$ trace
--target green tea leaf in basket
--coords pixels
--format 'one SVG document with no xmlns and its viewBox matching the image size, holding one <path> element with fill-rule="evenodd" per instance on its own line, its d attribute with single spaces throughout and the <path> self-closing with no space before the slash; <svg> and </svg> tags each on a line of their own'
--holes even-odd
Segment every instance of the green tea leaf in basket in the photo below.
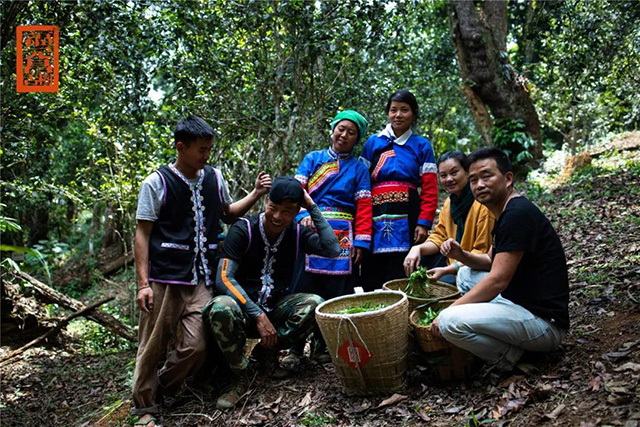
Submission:
<svg viewBox="0 0 640 427">
<path fill-rule="evenodd" d="M 382 303 L 375 305 L 368 301 L 361 304 L 347 307 L 343 309 L 336 311 L 336 314 L 354 314 L 375 311 L 387 307 L 387 304 Z"/>
<path fill-rule="evenodd" d="M 430 306 L 424 313 L 417 321 L 416 323 L 421 326 L 430 327 L 433 322 L 438 316 L 443 309 L 441 308 L 442 309 L 433 310 Z"/>
<path fill-rule="evenodd" d="M 420 266 L 409 277 L 407 285 L 403 291 L 403 292 L 409 296 L 417 298 L 428 298 L 433 296 L 428 290 L 429 282 L 431 276 L 427 273 L 427 269 L 421 266 Z"/>
</svg>

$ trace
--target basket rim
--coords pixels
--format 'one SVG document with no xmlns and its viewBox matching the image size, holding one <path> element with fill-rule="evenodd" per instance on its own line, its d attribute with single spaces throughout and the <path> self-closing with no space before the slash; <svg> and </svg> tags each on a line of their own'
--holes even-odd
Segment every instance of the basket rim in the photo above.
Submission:
<svg viewBox="0 0 640 427">
<path fill-rule="evenodd" d="M 433 285 L 454 291 L 451 295 L 454 295 L 455 293 L 459 293 L 459 291 L 455 285 L 454 285 L 439 281 L 430 283 L 430 286 Z M 428 298 L 424 298 L 412 296 L 407 295 L 410 300 L 424 301 L 427 302 L 442 298 L 446 299 L 450 296 L 442 297 Z M 386 285 L 409 280 L 406 278 L 402 279 L 395 279 L 388 281 L 383 284 L 383 289 L 389 291 L 393 291 L 393 290 L 385 288 Z M 398 292 L 402 292 L 402 291 L 398 289 Z"/>
<path fill-rule="evenodd" d="M 400 291 L 386 290 L 375 290 L 377 291 L 346 295 L 325 301 L 316 307 L 315 312 L 316 317 L 320 316 L 328 318 L 339 319 L 347 317 L 348 318 L 354 318 L 367 317 L 374 313 L 382 313 L 396 309 L 398 305 L 402 304 L 406 300 L 408 303 L 408 299 L 407 295 Z M 343 300 L 359 298 L 369 294 L 389 294 L 401 296 L 400 300 L 386 307 L 374 311 L 350 314 L 343 314 L 320 312 L 328 303 L 332 303 L 338 299 Z"/>
<path fill-rule="evenodd" d="M 414 320 L 414 318 L 417 314 L 417 313 L 422 311 L 423 310 L 418 310 L 416 309 L 411 312 L 409 316 L 409 321 L 411 325 L 415 328 L 429 330 L 430 326 L 429 327 L 422 325 L 418 324 L 416 320 Z"/>
</svg>

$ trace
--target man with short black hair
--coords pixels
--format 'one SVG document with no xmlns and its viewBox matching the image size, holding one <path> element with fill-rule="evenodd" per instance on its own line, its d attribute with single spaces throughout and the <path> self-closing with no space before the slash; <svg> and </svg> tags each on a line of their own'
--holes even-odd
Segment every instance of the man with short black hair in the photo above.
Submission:
<svg viewBox="0 0 640 427">
<path fill-rule="evenodd" d="M 133 379 L 133 402 L 132 413 L 141 417 L 135 424 L 150 427 L 155 427 L 162 397 L 175 393 L 187 377 L 198 372 L 205 359 L 204 331 L 200 310 L 209 301 L 214 277 L 211 264 L 216 260 L 219 219 L 228 222 L 242 215 L 270 189 L 271 177 L 264 172 L 260 172 L 251 193 L 237 202 L 233 201 L 220 171 L 207 165 L 211 153 L 214 131 L 204 119 L 192 115 L 180 121 L 174 131 L 174 143 L 177 154 L 175 162 L 161 167 L 145 179 L 140 188 L 136 217 L 138 221 L 135 236 L 135 261 L 138 280 L 137 302 L 141 311 L 138 336 L 139 342 Z M 166 356 L 168 342 L 179 326 L 182 331 L 182 337 L 175 350 Z M 158 365 L 163 361 L 162 367 L 158 370 Z"/>
<path fill-rule="evenodd" d="M 238 220 L 230 229 L 223 247 L 216 277 L 216 288 L 219 295 L 211 300 L 202 312 L 222 353 L 235 377 L 227 392 L 217 399 L 217 408 L 222 409 L 233 407 L 248 389 L 249 384 L 246 372 L 249 361 L 243 351 L 247 337 L 260 338 L 262 347 L 273 350 L 295 347 L 296 343 L 303 342 L 315 327 L 315 308 L 324 301 L 319 295 L 303 293 L 286 294 L 291 283 L 296 260 L 301 252 L 329 257 L 337 257 L 341 250 L 335 234 L 310 196 L 293 177 L 288 176 L 275 179 L 267 200 L 265 213 Z M 293 223 L 301 207 L 307 208 L 317 232 L 310 228 Z M 283 368 L 291 368 L 299 363 L 300 355 L 290 352 L 282 362 Z M 270 357 L 275 357 L 278 353 L 272 352 Z"/>
<path fill-rule="evenodd" d="M 559 237 L 544 214 L 527 199 L 514 192 L 514 181 L 511 163 L 503 152 L 495 148 L 480 148 L 469 156 L 469 180 L 475 199 L 486 206 L 497 218 L 493 231 L 493 244 L 488 254 L 475 254 L 462 250 L 454 239 L 445 240 L 441 248 L 441 253 L 466 265 L 458 274 L 458 286 L 463 296 L 442 312 L 430 329 L 457 346 L 471 352 L 489 363 L 506 370 L 512 369 L 525 351 L 546 352 L 557 347 L 569 328 L 568 302 L 569 298 L 568 276 L 565 255 Z"/>
</svg>

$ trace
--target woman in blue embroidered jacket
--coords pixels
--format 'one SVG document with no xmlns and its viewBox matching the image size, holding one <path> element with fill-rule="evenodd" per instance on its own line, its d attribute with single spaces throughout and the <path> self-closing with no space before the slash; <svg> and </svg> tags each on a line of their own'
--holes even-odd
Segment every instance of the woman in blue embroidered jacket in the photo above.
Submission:
<svg viewBox="0 0 640 427">
<path fill-rule="evenodd" d="M 299 167 L 295 176 L 316 202 L 336 234 L 342 250 L 338 258 L 326 258 L 314 255 L 307 255 L 305 262 L 305 272 L 298 291 L 314 293 L 328 299 L 353 292 L 352 276 L 354 265 L 358 265 L 362 257 L 363 250 L 369 250 L 371 239 L 371 197 L 369 175 L 366 166 L 350 155 L 353 148 L 361 139 L 367 131 L 367 120 L 354 110 L 346 110 L 337 114 L 331 122 L 332 138 L 331 146 L 327 149 L 314 151 L 306 155 Z M 309 225 L 310 218 L 307 211 L 303 211 L 296 219 L 304 225 Z"/>
<path fill-rule="evenodd" d="M 413 133 L 412 128 L 419 116 L 418 104 L 413 94 L 405 90 L 399 90 L 390 97 L 385 109 L 390 122 L 382 131 L 368 139 L 364 146 L 360 159 L 369 169 L 372 188 L 373 224 L 372 255 L 363 259 L 363 286 L 367 290 L 379 289 L 386 281 L 405 277 L 403 262 L 405 257 L 412 245 L 419 244 L 425 240 L 434 220 L 437 203 L 437 186 L 435 157 L 429 140 Z"/>
<path fill-rule="evenodd" d="M 300 259 L 297 268 L 298 283 L 295 292 L 313 293 L 327 299 L 352 293 L 357 275 L 354 271 L 354 267 L 359 265 L 364 251 L 370 249 L 371 235 L 371 198 L 369 174 L 366 166 L 351 155 L 353 148 L 364 136 L 367 130 L 367 120 L 354 110 L 346 110 L 337 114 L 331 122 L 331 145 L 326 149 L 314 151 L 306 155 L 299 167 L 295 176 L 316 202 L 325 217 L 334 230 L 341 248 L 341 254 L 336 258 L 328 258 L 311 254 L 305 255 L 304 266 Z M 323 362 L 329 360 L 325 344 L 316 330 L 314 344 L 313 357 L 316 361 Z M 307 211 L 303 211 L 297 218 L 301 224 L 310 226 L 310 218 Z M 292 349 L 300 353 L 302 349 Z"/>
</svg>

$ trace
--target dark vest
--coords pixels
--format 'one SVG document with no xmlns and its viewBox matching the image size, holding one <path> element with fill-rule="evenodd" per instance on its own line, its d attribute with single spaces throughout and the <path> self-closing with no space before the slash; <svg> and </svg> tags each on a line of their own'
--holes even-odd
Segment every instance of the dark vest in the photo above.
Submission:
<svg viewBox="0 0 640 427">
<path fill-rule="evenodd" d="M 215 171 L 208 166 L 203 169 L 204 176 L 192 193 L 188 185 L 167 166 L 163 166 L 157 171 L 163 182 L 165 191 L 163 203 L 158 220 L 154 224 L 149 243 L 149 281 L 154 282 L 193 285 L 197 284 L 203 278 L 208 286 L 212 283 L 216 267 L 217 239 L 222 206 L 218 182 Z M 195 217 L 199 217 L 197 225 Z"/>
<path fill-rule="evenodd" d="M 258 294 L 262 287 L 261 278 L 265 255 L 265 244 L 261 236 L 259 226 L 259 215 L 253 215 L 248 218 L 250 240 L 235 277 L 253 301 L 258 301 Z M 291 284 L 293 277 L 295 264 L 300 248 L 299 226 L 294 223 L 285 229 L 285 235 L 282 240 L 275 255 L 274 273 L 272 277 L 274 281 L 274 288 L 267 304 L 277 302 Z M 245 222 L 247 222 L 247 218 L 242 218 Z"/>
</svg>

